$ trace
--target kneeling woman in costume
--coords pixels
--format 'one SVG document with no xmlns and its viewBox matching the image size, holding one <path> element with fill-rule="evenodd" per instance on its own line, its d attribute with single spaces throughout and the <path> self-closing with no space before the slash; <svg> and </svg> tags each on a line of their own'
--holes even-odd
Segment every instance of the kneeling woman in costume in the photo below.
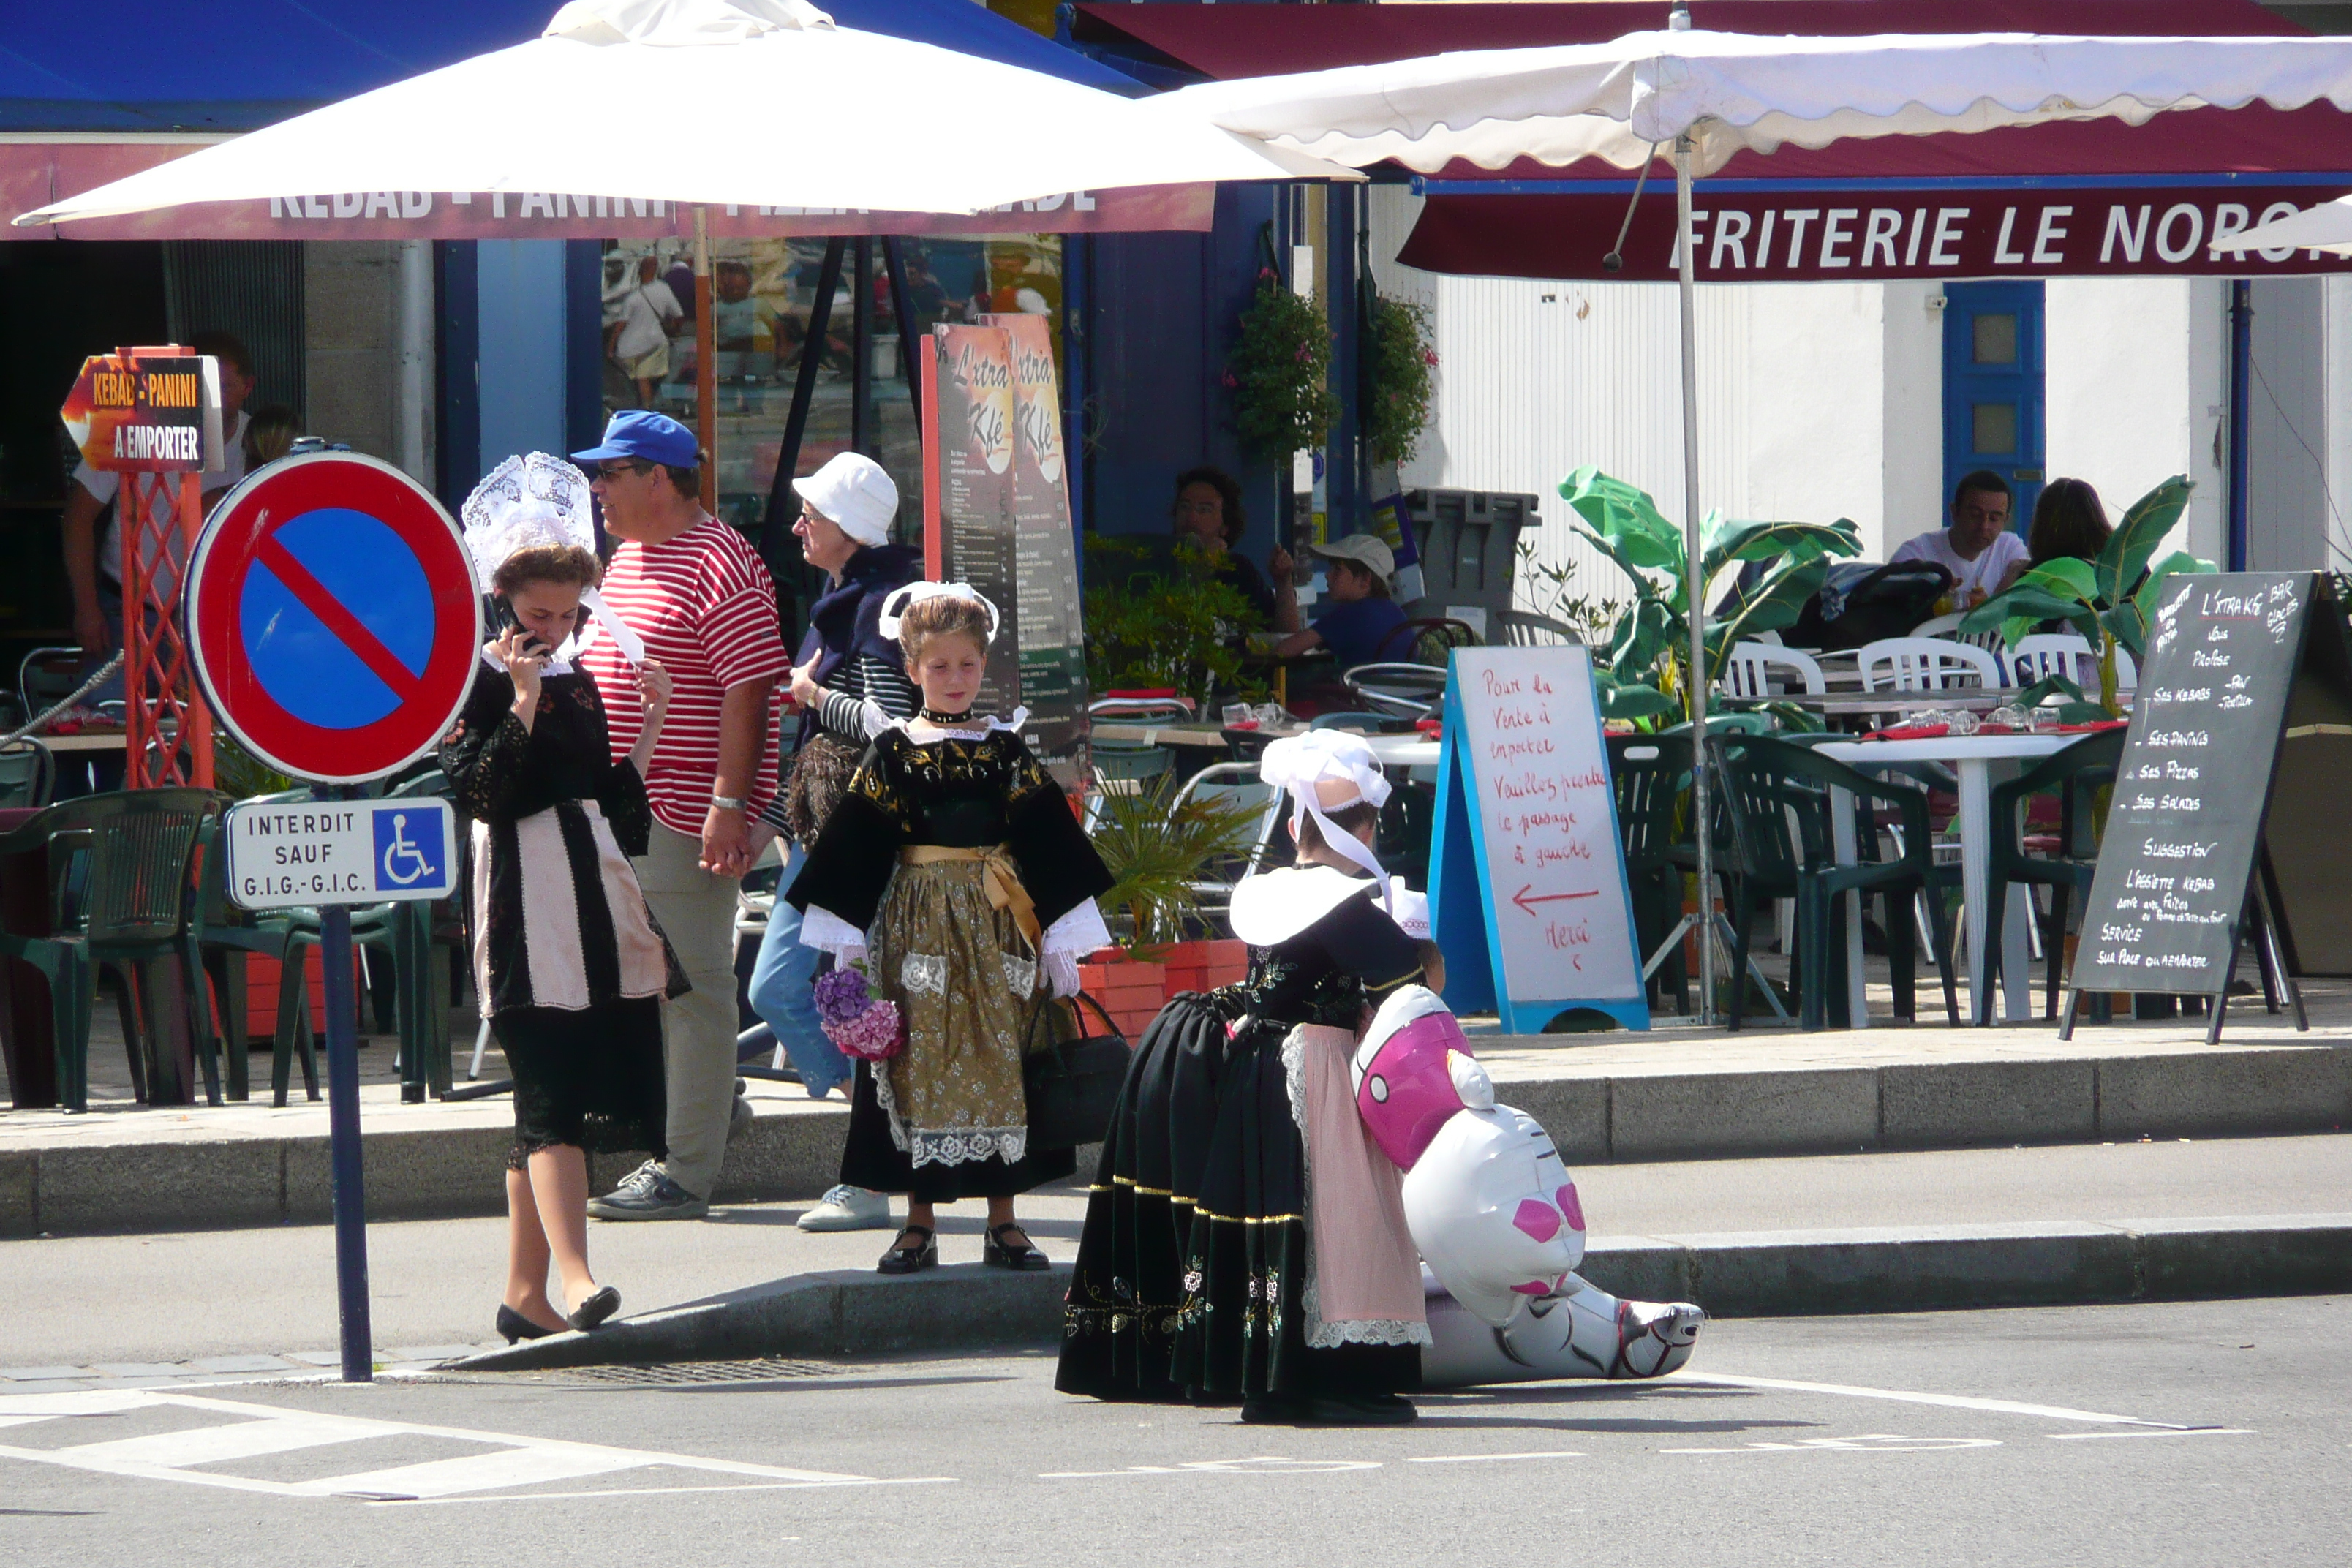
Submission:
<svg viewBox="0 0 2352 1568">
<path fill-rule="evenodd" d="M 1378 810 L 1390 792 L 1377 762 L 1360 737 L 1320 731 L 1268 746 L 1261 776 L 1292 793 L 1297 865 L 1245 879 L 1233 896 L 1232 925 L 1251 948 L 1251 965 L 1218 1077 L 1215 1116 L 1183 1254 L 1169 1376 L 1198 1396 L 1240 1398 L 1244 1421 L 1402 1422 L 1415 1415 L 1403 1394 L 1419 1387 L 1421 1347 L 1430 1342 L 1418 1258 L 1405 1221 L 1399 1171 L 1370 1141 L 1356 1110 L 1349 1059 L 1372 1010 L 1395 990 L 1424 979 L 1424 952 L 1391 912 L 1395 895 L 1370 850 Z"/>
<path fill-rule="evenodd" d="M 907 1274 L 939 1262 L 934 1205 L 978 1197 L 989 1204 L 984 1263 L 1023 1270 L 1047 1267 L 1014 1216 L 1013 1196 L 1073 1171 L 1074 1152 L 1029 1148 L 1023 1056 L 1046 996 L 1076 993 L 1076 959 L 1109 940 L 1094 900 L 1112 882 L 1055 783 L 1019 738 L 1016 725 L 972 714 L 996 621 L 994 608 L 966 584 L 919 584 L 892 593 L 885 605 L 881 636 L 899 641 L 924 704 L 917 718 L 894 721 L 877 734 L 785 898 L 804 912 L 801 941 L 865 970 L 872 996 L 896 1005 L 906 1033 L 902 1050 L 858 1065 L 840 1182 L 909 1197 L 908 1223 L 878 1264 L 883 1274 Z"/>
</svg>

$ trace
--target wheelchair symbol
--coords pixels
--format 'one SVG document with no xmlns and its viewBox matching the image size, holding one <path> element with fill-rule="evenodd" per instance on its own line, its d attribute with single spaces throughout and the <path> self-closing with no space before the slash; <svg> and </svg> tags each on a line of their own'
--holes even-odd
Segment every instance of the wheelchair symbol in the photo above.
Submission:
<svg viewBox="0 0 2352 1568">
<path fill-rule="evenodd" d="M 392 818 L 391 842 L 382 851 L 381 865 L 383 883 L 395 887 L 408 887 L 435 874 L 435 868 L 419 847 L 409 841 L 404 831 L 408 814 L 396 812 Z"/>
</svg>

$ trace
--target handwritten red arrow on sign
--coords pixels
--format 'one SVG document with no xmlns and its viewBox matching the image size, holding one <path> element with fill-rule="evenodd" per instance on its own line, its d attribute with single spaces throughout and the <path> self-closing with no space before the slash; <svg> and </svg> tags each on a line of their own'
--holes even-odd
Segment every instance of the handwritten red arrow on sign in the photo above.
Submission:
<svg viewBox="0 0 2352 1568">
<path fill-rule="evenodd" d="M 1511 900 L 1532 917 L 1538 912 L 1534 906 L 1544 902 L 1597 897 L 1600 889 L 1533 896 L 1529 896 L 1532 884 L 1526 884 L 1514 895 Z"/>
</svg>

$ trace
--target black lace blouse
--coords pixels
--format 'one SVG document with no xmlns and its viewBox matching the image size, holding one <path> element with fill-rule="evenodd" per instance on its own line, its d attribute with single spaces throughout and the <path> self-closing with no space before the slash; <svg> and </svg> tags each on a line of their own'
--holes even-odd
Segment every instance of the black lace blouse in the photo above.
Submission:
<svg viewBox="0 0 2352 1568">
<path fill-rule="evenodd" d="M 979 848 L 1007 845 L 1042 925 L 1047 927 L 1082 902 L 1108 890 L 1112 879 L 1077 823 L 1066 796 L 1016 733 L 1000 729 L 979 738 L 947 737 L 919 743 L 895 727 L 874 740 L 785 898 L 796 908 L 820 907 L 860 930 L 871 926 L 903 847 L 920 845 Z"/>
<path fill-rule="evenodd" d="M 565 674 L 542 676 L 537 713 L 528 731 L 511 710 L 515 693 L 509 675 L 483 664 L 457 724 L 441 743 L 439 757 L 459 810 L 467 817 L 497 825 L 511 823 L 570 800 L 595 800 L 624 853 L 635 857 L 646 852 L 653 820 L 643 780 L 630 762 L 613 760 L 602 697 L 593 678 L 578 667 Z"/>
<path fill-rule="evenodd" d="M 1286 1028 L 1305 1023 L 1356 1030 L 1367 1007 L 1376 1009 L 1396 988 L 1423 979 L 1420 945 L 1402 930 L 1377 901 L 1368 879 L 1363 892 L 1345 899 L 1309 927 L 1270 947 L 1253 947 L 1242 1002 L 1258 1023 Z"/>
</svg>

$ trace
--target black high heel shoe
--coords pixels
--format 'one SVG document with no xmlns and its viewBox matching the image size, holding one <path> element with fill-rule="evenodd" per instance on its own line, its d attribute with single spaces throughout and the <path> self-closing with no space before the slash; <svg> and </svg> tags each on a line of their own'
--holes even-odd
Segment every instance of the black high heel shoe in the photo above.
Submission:
<svg viewBox="0 0 2352 1568">
<path fill-rule="evenodd" d="M 567 1315 L 567 1321 L 572 1329 L 583 1331 L 597 1327 L 618 1311 L 621 1302 L 620 1294 L 614 1287 L 605 1286 L 597 1290 Z"/>
<path fill-rule="evenodd" d="M 522 1340 L 536 1340 L 559 1331 L 540 1326 L 510 1307 L 502 1303 L 499 1308 L 495 1321 L 496 1331 L 502 1335 L 509 1345 Z"/>
<path fill-rule="evenodd" d="M 939 1249 L 935 1232 L 929 1227 L 908 1225 L 902 1229 L 891 1248 L 883 1255 L 877 1265 L 877 1272 L 887 1275 L 906 1275 L 939 1266 Z M 900 1246 L 908 1237 L 916 1236 L 922 1237 L 919 1247 L 910 1249 Z"/>
<path fill-rule="evenodd" d="M 1026 1240 L 1017 1245 L 1005 1243 L 1001 1239 L 1005 1232 L 1025 1232 L 1017 1221 L 989 1227 L 983 1246 L 982 1264 L 1020 1271 L 1041 1271 L 1049 1268 L 1049 1259 Z"/>
</svg>

